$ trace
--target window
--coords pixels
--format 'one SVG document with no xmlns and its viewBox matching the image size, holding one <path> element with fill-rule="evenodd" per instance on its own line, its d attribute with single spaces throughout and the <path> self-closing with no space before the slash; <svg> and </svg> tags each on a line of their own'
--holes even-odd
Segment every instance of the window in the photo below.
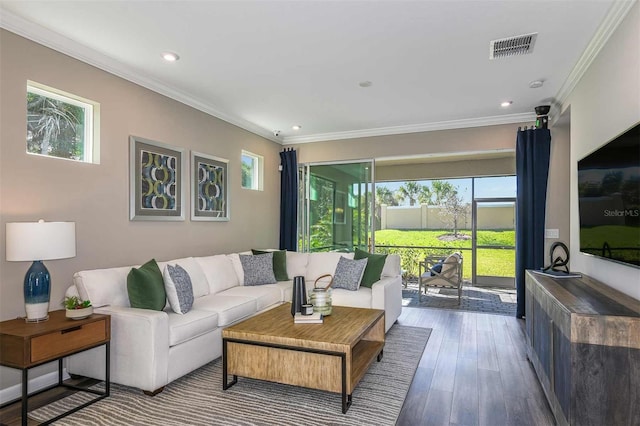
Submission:
<svg viewBox="0 0 640 426">
<path fill-rule="evenodd" d="M 99 132 L 98 125 L 99 107 L 97 103 L 32 82 L 27 83 L 27 153 L 93 163 L 99 163 Z"/>
<path fill-rule="evenodd" d="M 261 190 L 263 189 L 263 157 L 246 151 L 242 151 L 241 161 L 242 165 L 242 187 L 246 189 Z"/>
</svg>

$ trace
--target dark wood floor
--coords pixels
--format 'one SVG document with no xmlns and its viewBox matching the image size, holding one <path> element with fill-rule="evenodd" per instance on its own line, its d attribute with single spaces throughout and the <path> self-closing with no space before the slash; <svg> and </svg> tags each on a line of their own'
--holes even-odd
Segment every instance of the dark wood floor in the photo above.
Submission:
<svg viewBox="0 0 640 426">
<path fill-rule="evenodd" d="M 432 332 L 422 357 L 398 420 L 397 425 L 475 425 L 498 426 L 502 425 L 527 426 L 555 425 L 554 419 L 531 364 L 527 360 L 524 321 L 508 316 L 450 310 L 423 308 L 404 308 L 398 322 L 403 325 L 433 328 Z"/>
<path fill-rule="evenodd" d="M 431 328 L 432 332 L 422 357 L 398 420 L 398 425 L 439 425 L 534 426 L 555 425 L 554 420 L 536 376 L 525 355 L 524 322 L 508 316 L 449 310 L 425 308 L 404 308 L 398 322 L 403 325 Z M 20 425 L 19 403 L 0 411 L 0 425 Z M 46 404 L 60 396 L 55 394 L 46 394 L 30 400 L 30 410 Z M 29 425 L 37 424 L 29 419 Z"/>
</svg>

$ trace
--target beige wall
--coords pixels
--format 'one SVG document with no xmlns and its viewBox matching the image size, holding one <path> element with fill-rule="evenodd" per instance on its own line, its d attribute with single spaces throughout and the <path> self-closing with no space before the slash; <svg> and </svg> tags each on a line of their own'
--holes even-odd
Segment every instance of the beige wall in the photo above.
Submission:
<svg viewBox="0 0 640 426">
<path fill-rule="evenodd" d="M 444 223 L 442 216 L 442 208 L 437 206 L 430 206 L 423 204 L 419 206 L 393 206 L 381 205 L 381 218 L 380 229 L 445 229 L 449 226 Z M 495 229 L 515 229 L 515 206 L 479 206 L 477 215 L 478 229 L 484 230 Z M 465 217 L 461 217 L 458 224 L 460 229 L 471 229 L 472 223 L 471 207 L 469 204 L 469 210 Z"/>
<path fill-rule="evenodd" d="M 570 178 L 570 134 L 569 117 L 563 117 L 562 122 L 555 125 L 551 128 L 552 141 L 551 142 L 550 165 L 547 189 L 547 206 L 545 222 L 546 229 L 558 229 L 559 233 L 558 238 L 545 238 L 545 265 L 549 265 L 551 262 L 549 258 L 549 251 L 552 244 L 558 241 L 570 246 L 569 230 L 570 188 L 571 183 Z"/>
<path fill-rule="evenodd" d="M 474 160 L 441 162 L 432 162 L 420 164 L 394 165 L 380 165 L 376 164 L 376 182 L 411 180 L 423 180 L 468 177 L 508 175 L 515 175 L 515 153 L 513 157 L 503 158 Z"/>
<path fill-rule="evenodd" d="M 577 161 L 638 122 L 640 117 L 640 3 L 636 2 L 623 22 L 613 34 L 563 106 L 564 110 L 570 109 L 571 122 L 570 131 L 571 150 L 570 171 L 570 220 L 571 268 L 591 276 L 635 298 L 640 300 L 640 269 L 618 264 L 579 253 L 579 226 L 577 184 Z"/>
<path fill-rule="evenodd" d="M 233 252 L 258 247 L 273 247 L 278 244 L 279 212 L 279 145 L 199 111 L 3 30 L 0 34 L 0 113 L 0 268 L 0 320 L 24 315 L 22 284 L 29 262 L 5 262 L 5 222 L 36 220 L 42 218 L 48 221 L 76 221 L 78 254 L 75 258 L 45 262 L 52 276 L 51 309 L 57 309 L 75 270 L 143 263 L 152 257 L 163 260 L 186 256 Z M 186 220 L 181 222 L 149 222 L 129 221 L 129 134 L 185 148 L 186 155 L 193 150 L 229 159 L 230 211 L 231 220 L 227 222 L 193 222 L 188 219 L 190 212 L 187 206 Z M 26 114 L 26 83 L 28 79 L 101 103 L 101 164 L 87 164 L 25 154 Z M 242 148 L 264 156 L 265 173 L 264 192 L 241 189 L 240 158 Z M 188 190 L 184 202 L 190 207 L 190 195 Z"/>
<path fill-rule="evenodd" d="M 459 129 L 361 138 L 290 145 L 298 150 L 298 161 L 302 163 L 314 162 L 364 159 L 446 153 L 460 153 L 480 151 L 515 150 L 516 131 L 518 126 L 531 125 L 532 123 L 500 125 L 473 128 Z"/>
</svg>

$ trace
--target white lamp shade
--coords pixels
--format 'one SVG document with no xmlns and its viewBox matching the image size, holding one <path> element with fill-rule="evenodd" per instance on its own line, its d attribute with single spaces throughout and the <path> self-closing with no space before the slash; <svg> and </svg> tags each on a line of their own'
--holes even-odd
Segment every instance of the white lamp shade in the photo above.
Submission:
<svg viewBox="0 0 640 426">
<path fill-rule="evenodd" d="M 75 222 L 46 222 L 42 221 L 36 222 L 6 223 L 6 261 L 28 261 L 61 259 L 75 257 L 76 253 Z"/>
</svg>

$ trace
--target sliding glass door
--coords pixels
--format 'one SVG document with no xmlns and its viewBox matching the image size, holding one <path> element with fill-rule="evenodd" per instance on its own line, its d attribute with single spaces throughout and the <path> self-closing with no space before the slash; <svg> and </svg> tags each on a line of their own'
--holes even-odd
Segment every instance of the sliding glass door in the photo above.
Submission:
<svg viewBox="0 0 640 426">
<path fill-rule="evenodd" d="M 322 251 L 351 251 L 356 247 L 366 250 L 373 244 L 370 224 L 373 205 L 373 160 L 359 162 L 345 162 L 302 164 L 299 169 L 300 187 L 299 201 L 300 200 L 298 223 L 299 235 L 298 250 L 307 252 Z"/>
</svg>

